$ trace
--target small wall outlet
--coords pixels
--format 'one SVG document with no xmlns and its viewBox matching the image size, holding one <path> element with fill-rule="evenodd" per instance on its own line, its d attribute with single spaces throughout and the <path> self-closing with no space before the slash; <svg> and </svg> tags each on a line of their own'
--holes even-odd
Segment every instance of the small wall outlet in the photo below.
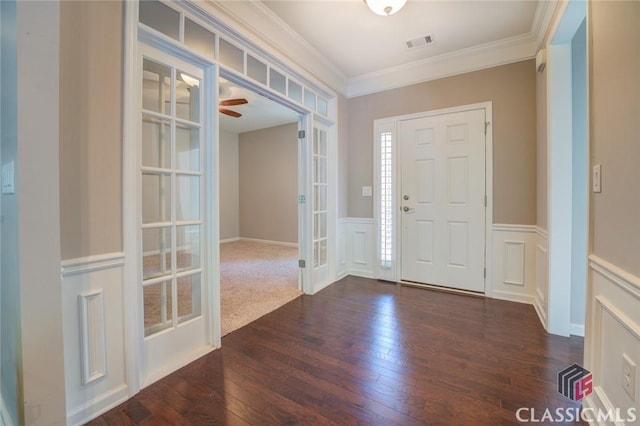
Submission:
<svg viewBox="0 0 640 426">
<path fill-rule="evenodd" d="M 626 392 L 631 398 L 632 400 L 636 401 L 636 365 L 630 358 L 627 354 L 623 354 L 622 384 L 622 386 Z"/>
</svg>

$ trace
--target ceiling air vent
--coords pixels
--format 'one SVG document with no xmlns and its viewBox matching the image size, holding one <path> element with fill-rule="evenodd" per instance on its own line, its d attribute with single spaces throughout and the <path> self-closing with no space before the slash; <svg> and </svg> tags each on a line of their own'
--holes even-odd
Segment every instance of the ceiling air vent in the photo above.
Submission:
<svg viewBox="0 0 640 426">
<path fill-rule="evenodd" d="M 424 47 L 433 44 L 434 40 L 431 34 L 430 34 L 423 36 L 419 37 L 406 41 L 406 44 L 407 48 L 411 49 L 420 47 Z"/>
</svg>

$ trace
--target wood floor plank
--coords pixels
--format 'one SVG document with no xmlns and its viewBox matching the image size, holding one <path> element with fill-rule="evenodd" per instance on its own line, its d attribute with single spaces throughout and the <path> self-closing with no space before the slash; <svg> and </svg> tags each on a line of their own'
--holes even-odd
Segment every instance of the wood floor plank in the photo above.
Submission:
<svg viewBox="0 0 640 426">
<path fill-rule="evenodd" d="M 569 364 L 582 362 L 583 340 L 548 335 L 541 326 L 533 308 L 528 305 L 396 285 L 363 278 L 347 277 L 313 296 L 303 296 L 223 338 L 222 347 L 150 386 L 131 399 L 90 423 L 94 425 L 170 424 L 193 425 L 347 424 L 400 425 L 425 424 L 506 425 L 517 424 L 515 412 L 519 407 L 531 407 L 539 411 L 578 406 L 557 393 L 556 375 Z"/>
</svg>

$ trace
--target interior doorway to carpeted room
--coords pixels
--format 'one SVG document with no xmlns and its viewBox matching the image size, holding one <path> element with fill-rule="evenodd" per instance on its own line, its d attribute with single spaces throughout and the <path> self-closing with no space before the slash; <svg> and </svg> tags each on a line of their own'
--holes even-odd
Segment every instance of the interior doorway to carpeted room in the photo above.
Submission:
<svg viewBox="0 0 640 426">
<path fill-rule="evenodd" d="M 220 88 L 221 105 L 232 110 L 231 114 L 220 111 L 219 151 L 220 161 L 220 272 L 222 336 L 226 335 L 289 302 L 302 294 L 298 286 L 298 144 L 298 113 L 235 83 L 221 79 Z"/>
</svg>

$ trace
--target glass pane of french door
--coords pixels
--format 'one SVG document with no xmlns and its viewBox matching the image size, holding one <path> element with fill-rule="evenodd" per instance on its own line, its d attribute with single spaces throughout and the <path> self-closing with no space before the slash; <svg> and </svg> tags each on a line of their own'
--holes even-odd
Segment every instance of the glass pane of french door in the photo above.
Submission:
<svg viewBox="0 0 640 426">
<path fill-rule="evenodd" d="M 140 156 L 141 255 L 142 275 L 141 285 L 143 326 L 145 342 L 145 358 L 143 364 L 151 371 L 163 368 L 206 344 L 203 314 L 204 269 L 203 258 L 204 206 L 203 105 L 203 70 L 167 57 L 161 61 L 146 56 L 142 61 L 142 86 Z"/>
<path fill-rule="evenodd" d="M 327 132 L 324 128 L 314 127 L 313 134 L 313 160 L 312 164 L 313 190 L 312 198 L 313 206 L 313 266 L 315 269 L 323 267 L 327 264 L 328 237 L 327 230 L 328 213 L 327 200 L 328 183 L 327 174 L 327 163 L 328 159 L 327 150 Z"/>
</svg>

